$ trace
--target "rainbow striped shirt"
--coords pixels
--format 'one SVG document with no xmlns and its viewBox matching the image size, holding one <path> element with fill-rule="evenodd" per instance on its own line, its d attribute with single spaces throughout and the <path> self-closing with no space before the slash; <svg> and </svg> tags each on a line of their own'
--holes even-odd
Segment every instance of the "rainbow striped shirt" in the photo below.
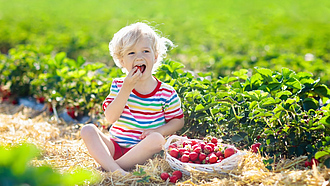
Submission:
<svg viewBox="0 0 330 186">
<path fill-rule="evenodd" d="M 181 102 L 175 90 L 170 86 L 156 79 L 158 83 L 155 89 L 150 93 L 146 95 L 138 93 L 134 88 L 130 95 L 123 111 L 120 117 L 117 121 L 113 123 L 109 131 L 110 133 L 110 137 L 115 141 L 122 147 L 131 147 L 135 145 L 141 141 L 139 137 L 142 133 L 144 129 L 153 129 L 161 126 L 167 123 L 172 119 L 177 118 L 179 119 L 183 117 L 183 112 L 181 108 Z M 119 92 L 123 84 L 123 78 L 117 78 L 113 80 L 111 87 L 110 93 L 106 98 L 102 105 L 103 110 L 105 111 L 106 107 L 112 102 Z"/>
</svg>

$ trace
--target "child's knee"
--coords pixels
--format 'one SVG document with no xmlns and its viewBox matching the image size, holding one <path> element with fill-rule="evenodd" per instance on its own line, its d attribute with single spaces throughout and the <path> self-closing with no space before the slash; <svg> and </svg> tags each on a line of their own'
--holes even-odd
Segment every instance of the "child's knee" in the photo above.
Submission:
<svg viewBox="0 0 330 186">
<path fill-rule="evenodd" d="M 162 149 L 162 147 L 165 143 L 165 138 L 161 134 L 157 132 L 154 132 L 148 135 L 148 136 L 153 145 L 157 151 L 163 150 Z"/>
<path fill-rule="evenodd" d="M 93 124 L 88 124 L 84 126 L 83 126 L 81 130 L 81 136 L 83 139 L 89 136 L 93 133 L 95 133 L 97 129 L 95 125 Z"/>
</svg>

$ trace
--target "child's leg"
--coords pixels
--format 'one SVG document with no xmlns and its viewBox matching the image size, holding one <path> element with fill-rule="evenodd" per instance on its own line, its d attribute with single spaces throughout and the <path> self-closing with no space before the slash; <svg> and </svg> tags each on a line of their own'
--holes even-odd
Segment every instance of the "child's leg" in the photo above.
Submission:
<svg viewBox="0 0 330 186">
<path fill-rule="evenodd" d="M 116 160 L 117 164 L 122 168 L 126 170 L 133 167 L 137 164 L 143 164 L 146 160 L 150 158 L 156 153 L 160 152 L 162 149 L 163 144 L 165 143 L 165 139 L 164 138 L 160 133 L 155 132 L 150 134 L 125 154 L 120 158 Z"/>
<path fill-rule="evenodd" d="M 108 171 L 113 171 L 111 172 L 118 170 L 122 172 L 125 172 L 115 161 L 112 157 L 115 151 L 115 148 L 111 140 L 104 134 L 94 125 L 93 124 L 89 124 L 84 126 L 81 130 L 81 136 L 90 154 L 104 169 Z"/>
</svg>

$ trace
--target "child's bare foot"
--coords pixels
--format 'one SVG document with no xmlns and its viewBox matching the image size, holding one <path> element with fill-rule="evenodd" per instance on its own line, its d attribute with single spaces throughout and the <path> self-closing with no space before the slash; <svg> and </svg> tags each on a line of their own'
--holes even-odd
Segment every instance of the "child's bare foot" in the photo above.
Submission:
<svg viewBox="0 0 330 186">
<path fill-rule="evenodd" d="M 126 171 L 125 172 L 122 168 L 121 170 L 117 170 L 114 172 L 119 171 L 119 173 L 120 173 L 124 176 L 128 175 L 130 173 Z"/>
</svg>

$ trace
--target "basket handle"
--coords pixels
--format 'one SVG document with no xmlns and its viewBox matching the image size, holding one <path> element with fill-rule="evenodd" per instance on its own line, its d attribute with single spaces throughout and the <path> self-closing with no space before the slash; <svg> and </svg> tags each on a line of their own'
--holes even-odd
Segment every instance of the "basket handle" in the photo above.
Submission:
<svg viewBox="0 0 330 186">
<path fill-rule="evenodd" d="M 188 140 L 188 138 L 186 137 L 179 136 L 175 135 L 171 135 L 166 141 L 165 145 L 164 146 L 166 150 L 174 139 L 178 139 L 182 141 L 184 140 Z"/>
</svg>

